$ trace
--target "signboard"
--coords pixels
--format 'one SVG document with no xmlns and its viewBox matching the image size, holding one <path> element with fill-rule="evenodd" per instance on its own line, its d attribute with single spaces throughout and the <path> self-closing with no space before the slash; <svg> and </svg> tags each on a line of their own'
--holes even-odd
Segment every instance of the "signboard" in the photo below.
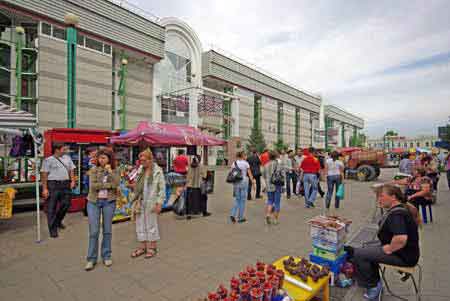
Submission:
<svg viewBox="0 0 450 301">
<path fill-rule="evenodd" d="M 440 139 L 444 140 L 448 138 L 446 137 L 449 137 L 450 126 L 440 126 L 442 127 L 438 127 L 438 135 L 439 139 Z"/>
<path fill-rule="evenodd" d="M 339 128 L 328 128 L 327 132 L 328 144 L 335 145 L 337 145 L 338 144 Z"/>
<path fill-rule="evenodd" d="M 313 141 L 316 143 L 324 143 L 325 139 L 325 130 L 323 129 L 319 129 L 315 128 L 314 130 L 313 128 Z"/>
</svg>

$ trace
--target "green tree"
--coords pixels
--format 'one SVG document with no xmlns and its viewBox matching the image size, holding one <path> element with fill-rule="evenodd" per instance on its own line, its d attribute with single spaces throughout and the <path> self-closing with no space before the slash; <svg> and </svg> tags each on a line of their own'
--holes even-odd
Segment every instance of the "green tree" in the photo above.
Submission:
<svg viewBox="0 0 450 301">
<path fill-rule="evenodd" d="M 364 146 L 366 141 L 366 137 L 365 134 L 360 133 L 356 136 L 352 136 L 350 142 L 350 146 L 355 147 L 362 147 Z"/>
<path fill-rule="evenodd" d="M 262 153 L 263 151 L 266 147 L 266 143 L 263 135 L 260 129 L 253 127 L 247 144 L 247 150 L 249 151 L 254 148 L 258 151 L 256 152 Z"/>
<path fill-rule="evenodd" d="M 393 130 L 390 130 L 386 132 L 385 135 L 386 136 L 398 136 L 398 133 Z"/>
<path fill-rule="evenodd" d="M 287 149 L 288 146 L 282 141 L 284 140 L 278 139 L 276 143 L 274 144 L 275 150 L 279 152 L 284 149 Z"/>
</svg>

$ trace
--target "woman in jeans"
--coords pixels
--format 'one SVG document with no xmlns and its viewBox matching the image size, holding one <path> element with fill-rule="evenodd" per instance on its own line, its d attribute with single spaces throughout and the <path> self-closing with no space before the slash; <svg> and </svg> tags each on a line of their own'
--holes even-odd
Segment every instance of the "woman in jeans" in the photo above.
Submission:
<svg viewBox="0 0 450 301">
<path fill-rule="evenodd" d="M 339 156 L 338 152 L 334 151 L 327 160 L 325 166 L 325 172 L 327 176 L 327 184 L 328 188 L 326 198 L 326 208 L 329 209 L 330 207 L 331 199 L 333 195 L 333 190 L 337 192 L 339 185 L 341 185 L 343 178 L 344 169 L 344 165 L 339 159 L 338 161 Z M 335 198 L 335 209 L 339 208 L 339 204 L 340 200 L 336 193 Z"/>
<path fill-rule="evenodd" d="M 242 174 L 243 179 L 239 182 L 233 183 L 233 192 L 235 199 L 235 203 L 231 211 L 230 217 L 231 223 L 236 223 L 236 215 L 237 217 L 237 221 L 240 223 L 246 222 L 244 215 L 249 183 L 249 178 L 255 185 L 255 180 L 251 172 L 249 164 L 246 160 L 245 152 L 241 151 L 237 153 L 237 160 L 232 164 L 231 169 L 236 167 L 240 169 Z"/>
<path fill-rule="evenodd" d="M 97 261 L 98 253 L 98 241 L 100 229 L 100 216 L 102 216 L 103 236 L 101 250 L 101 254 L 104 264 L 108 267 L 112 265 L 111 254 L 112 226 L 112 221 L 116 205 L 117 194 L 120 181 L 118 170 L 115 169 L 114 160 L 111 152 L 104 150 L 100 150 L 97 154 L 96 166 L 91 169 L 89 174 L 90 178 L 87 209 L 89 224 L 89 244 L 86 268 L 84 269 L 88 271 L 93 269 Z"/>
<path fill-rule="evenodd" d="M 277 185 L 273 184 L 271 180 L 273 175 L 276 170 L 280 170 L 281 166 L 277 159 L 278 153 L 271 151 L 269 155 L 270 161 L 265 167 L 263 172 L 263 176 L 266 182 L 266 187 L 268 198 L 266 205 L 266 223 L 270 225 L 272 223 L 276 225 L 280 222 L 278 222 L 281 205 L 281 201 L 282 185 Z"/>
<path fill-rule="evenodd" d="M 133 216 L 136 222 L 136 229 L 137 239 L 142 245 L 132 252 L 131 257 L 134 258 L 145 254 L 145 258 L 152 258 L 156 256 L 158 252 L 157 247 L 157 241 L 160 240 L 158 221 L 158 215 L 161 211 L 162 205 L 165 195 L 165 182 L 163 170 L 153 161 L 153 156 L 151 150 L 145 150 L 138 155 L 143 168 L 138 176 L 134 189 L 134 196 L 132 203 Z"/>
</svg>

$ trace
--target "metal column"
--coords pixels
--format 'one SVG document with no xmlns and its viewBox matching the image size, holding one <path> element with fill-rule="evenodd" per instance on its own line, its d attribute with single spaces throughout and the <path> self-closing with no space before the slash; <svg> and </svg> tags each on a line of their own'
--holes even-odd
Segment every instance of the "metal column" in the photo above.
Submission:
<svg viewBox="0 0 450 301">
<path fill-rule="evenodd" d="M 70 26 L 66 28 L 67 44 L 67 128 L 76 128 L 76 60 L 77 38 L 77 30 L 74 26 Z"/>
<path fill-rule="evenodd" d="M 120 80 L 119 85 L 118 94 L 120 97 L 120 108 L 119 112 L 120 118 L 120 129 L 124 131 L 127 127 L 126 108 L 127 87 L 126 83 L 128 70 L 127 64 L 128 66 L 128 61 L 124 54 L 122 52 L 121 57 L 121 67 L 119 71 Z"/>
<path fill-rule="evenodd" d="M 16 27 L 16 68 L 15 72 L 16 78 L 16 97 L 15 95 L 16 109 L 21 111 L 22 107 L 22 64 L 23 56 L 22 52 L 23 46 L 23 42 L 24 28 L 20 26 Z"/>
</svg>

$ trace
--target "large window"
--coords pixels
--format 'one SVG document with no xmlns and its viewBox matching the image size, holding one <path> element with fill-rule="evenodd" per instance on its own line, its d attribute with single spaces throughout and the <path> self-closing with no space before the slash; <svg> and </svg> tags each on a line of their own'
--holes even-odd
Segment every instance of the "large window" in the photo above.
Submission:
<svg viewBox="0 0 450 301">
<path fill-rule="evenodd" d="M 161 103 L 161 114 L 162 122 L 170 123 L 185 124 L 189 123 L 189 95 L 164 95 L 160 97 Z"/>
<path fill-rule="evenodd" d="M 77 43 L 80 47 L 96 51 L 96 52 L 103 53 L 107 55 L 112 55 L 112 48 L 110 44 L 104 43 L 95 39 L 91 38 L 77 32 Z M 52 37 L 59 40 L 66 40 L 66 32 L 64 28 L 53 25 L 48 23 L 42 22 L 41 25 L 41 34 Z"/>
</svg>

